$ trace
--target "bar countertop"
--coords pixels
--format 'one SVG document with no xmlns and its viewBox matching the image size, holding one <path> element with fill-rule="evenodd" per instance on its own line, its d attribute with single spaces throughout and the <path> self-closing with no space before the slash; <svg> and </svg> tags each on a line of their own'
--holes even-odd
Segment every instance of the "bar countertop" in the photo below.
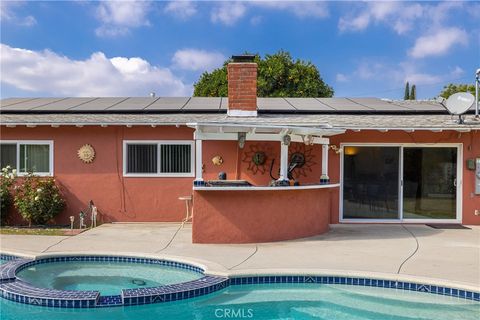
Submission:
<svg viewBox="0 0 480 320">
<path fill-rule="evenodd" d="M 332 188 L 338 187 L 341 185 L 338 183 L 331 183 L 329 184 L 314 184 L 295 186 L 194 186 L 192 190 L 199 191 L 266 191 L 264 190 L 272 191 L 295 190 L 317 189 Z"/>
</svg>

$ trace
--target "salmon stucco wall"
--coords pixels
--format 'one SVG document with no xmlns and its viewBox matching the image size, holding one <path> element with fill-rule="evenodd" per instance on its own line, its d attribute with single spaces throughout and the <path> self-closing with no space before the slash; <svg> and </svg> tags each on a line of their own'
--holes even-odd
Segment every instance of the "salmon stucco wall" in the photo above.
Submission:
<svg viewBox="0 0 480 320">
<path fill-rule="evenodd" d="M 280 190 L 234 191 L 194 191 L 194 212 L 192 232 L 193 243 L 246 243 L 267 242 L 301 238 L 320 234 L 328 231 L 330 220 L 330 194 L 332 189 L 327 188 L 323 189 Z"/>
<path fill-rule="evenodd" d="M 123 162 L 122 158 L 123 140 L 192 140 L 193 130 L 188 128 L 171 126 L 163 127 L 137 126 L 130 128 L 123 126 L 112 126 L 106 127 L 94 126 L 82 127 L 62 126 L 58 128 L 54 128 L 47 126 L 40 126 L 33 128 L 22 127 L 8 128 L 1 126 L 1 140 L 54 140 L 54 174 L 67 202 L 67 209 L 54 220 L 56 224 L 69 225 L 69 216 L 74 215 L 78 217 L 80 210 L 86 210 L 91 199 L 98 207 L 102 222 L 120 221 L 124 222 L 181 221 L 185 214 L 185 204 L 177 197 L 191 194 L 193 177 L 183 178 L 174 177 L 170 178 L 147 177 L 143 178 L 123 177 Z M 87 143 L 92 145 L 96 152 L 95 160 L 89 164 L 83 163 L 77 156 L 77 149 Z M 12 222 L 18 224 L 22 222 L 18 214 L 12 213 Z"/>
<path fill-rule="evenodd" d="M 480 195 L 474 195 L 475 181 L 475 176 L 474 171 L 467 169 L 465 163 L 467 159 L 471 159 L 480 158 L 480 131 L 474 131 L 468 132 L 446 131 L 441 132 L 421 131 L 410 132 L 402 131 L 394 131 L 382 132 L 371 130 L 363 130 L 359 132 L 355 132 L 348 130 L 345 134 L 334 136 L 330 139 L 331 143 L 338 146 L 342 143 L 403 143 L 434 144 L 449 143 L 462 144 L 463 162 L 461 165 L 463 166 L 462 205 L 462 223 L 469 225 L 480 225 L 480 217 L 474 214 L 475 210 L 480 210 Z M 341 155 L 331 151 L 329 153 L 329 174 L 332 181 L 340 181 L 340 159 Z M 339 211 L 339 200 L 340 194 L 338 190 L 332 194 L 332 204 L 331 217 L 332 223 L 338 223 L 340 214 Z"/>
</svg>

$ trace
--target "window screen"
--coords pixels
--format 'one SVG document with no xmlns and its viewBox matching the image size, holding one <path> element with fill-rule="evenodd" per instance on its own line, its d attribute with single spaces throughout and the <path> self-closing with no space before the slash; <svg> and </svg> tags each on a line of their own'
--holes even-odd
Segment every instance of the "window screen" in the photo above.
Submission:
<svg viewBox="0 0 480 320">
<path fill-rule="evenodd" d="M 157 152 L 158 148 L 158 144 L 127 144 L 127 173 L 157 173 L 158 154 Z"/>
<path fill-rule="evenodd" d="M 13 169 L 14 168 L 16 168 L 16 159 L 17 145 L 15 144 L 0 144 L 0 169 L 9 166 Z"/>
<path fill-rule="evenodd" d="M 33 172 L 48 173 L 50 170 L 50 145 L 32 144 L 20 144 L 20 172 L 24 173 L 29 172 Z"/>
<path fill-rule="evenodd" d="M 161 159 L 160 164 L 160 173 L 187 173 L 191 172 L 191 144 L 164 144 L 160 146 L 160 155 Z"/>
</svg>

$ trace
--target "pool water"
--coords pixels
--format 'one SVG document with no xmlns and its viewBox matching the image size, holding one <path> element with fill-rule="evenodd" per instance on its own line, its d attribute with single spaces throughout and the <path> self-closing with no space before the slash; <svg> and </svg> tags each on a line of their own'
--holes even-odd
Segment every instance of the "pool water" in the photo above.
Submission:
<svg viewBox="0 0 480 320">
<path fill-rule="evenodd" d="M 456 298 L 417 292 L 380 288 L 340 285 L 302 284 L 271 284 L 265 285 L 232 286 L 213 294 L 182 301 L 127 307 L 122 307 L 87 309 L 56 309 L 20 304 L 0 299 L 1 320 L 33 319 L 42 320 L 74 319 L 78 320 L 87 319 L 106 320 L 129 319 L 153 320 L 164 319 L 184 320 L 197 319 L 294 319 L 379 320 L 408 320 L 419 319 L 452 320 L 456 319 L 469 320 L 478 320 L 480 313 L 480 303 Z"/>
<path fill-rule="evenodd" d="M 16 277 L 37 287 L 65 290 L 94 290 L 99 291 L 101 295 L 120 295 L 121 289 L 142 288 L 153 287 L 191 281 L 203 277 L 203 274 L 193 271 L 172 267 L 153 264 L 142 264 L 123 262 L 85 262 L 72 261 L 68 262 L 56 262 L 34 265 L 18 272 Z"/>
</svg>

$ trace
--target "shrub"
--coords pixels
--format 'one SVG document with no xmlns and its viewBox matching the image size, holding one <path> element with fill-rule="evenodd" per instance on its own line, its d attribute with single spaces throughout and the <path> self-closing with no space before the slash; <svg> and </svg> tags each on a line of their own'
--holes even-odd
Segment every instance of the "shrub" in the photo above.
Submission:
<svg viewBox="0 0 480 320">
<path fill-rule="evenodd" d="M 54 178 L 47 178 L 39 177 L 29 173 L 25 178 L 23 183 L 16 188 L 16 193 L 14 202 L 16 207 L 24 219 L 28 221 L 30 225 L 35 224 L 35 225 L 44 224 L 51 220 L 63 210 L 65 206 L 65 202 L 61 195 L 60 191 L 56 184 Z"/>
<path fill-rule="evenodd" d="M 10 166 L 1 169 L 0 182 L 0 223 L 3 224 L 6 220 L 12 201 L 11 188 L 15 181 L 16 174 L 16 170 L 11 168 Z"/>
</svg>

